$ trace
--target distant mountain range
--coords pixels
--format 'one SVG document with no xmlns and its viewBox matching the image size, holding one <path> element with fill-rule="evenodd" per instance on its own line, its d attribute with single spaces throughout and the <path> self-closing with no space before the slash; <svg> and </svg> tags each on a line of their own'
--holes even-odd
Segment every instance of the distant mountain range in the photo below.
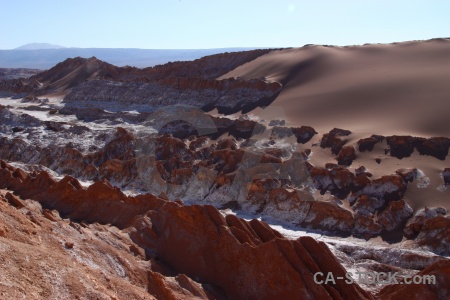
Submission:
<svg viewBox="0 0 450 300">
<path fill-rule="evenodd" d="M 68 48 L 63 46 L 50 44 L 48 43 L 30 43 L 16 48 L 13 50 L 34 50 L 53 49 L 59 49 Z"/>
<path fill-rule="evenodd" d="M 11 50 L 0 50 L 0 68 L 19 68 L 48 69 L 60 62 L 68 58 L 79 57 L 90 57 L 94 56 L 99 59 L 118 66 L 124 66 L 128 65 L 142 68 L 176 61 L 187 61 L 197 59 L 204 56 L 228 52 L 252 50 L 257 48 L 227 48 L 205 49 L 148 49 L 126 48 L 66 48 L 62 46 L 54 45 L 43 43 L 28 44 Z"/>
</svg>

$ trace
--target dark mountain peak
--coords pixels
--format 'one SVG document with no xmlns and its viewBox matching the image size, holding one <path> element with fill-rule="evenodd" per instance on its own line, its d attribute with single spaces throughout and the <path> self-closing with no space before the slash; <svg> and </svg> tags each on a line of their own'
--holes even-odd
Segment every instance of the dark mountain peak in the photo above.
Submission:
<svg viewBox="0 0 450 300">
<path fill-rule="evenodd" d="M 30 78 L 39 82 L 42 83 L 44 88 L 49 88 L 53 90 L 58 90 L 62 91 L 79 84 L 89 79 L 116 79 L 118 76 L 118 68 L 112 65 L 100 60 L 95 57 L 86 58 L 78 57 L 69 58 L 59 63 L 50 69 Z"/>
</svg>

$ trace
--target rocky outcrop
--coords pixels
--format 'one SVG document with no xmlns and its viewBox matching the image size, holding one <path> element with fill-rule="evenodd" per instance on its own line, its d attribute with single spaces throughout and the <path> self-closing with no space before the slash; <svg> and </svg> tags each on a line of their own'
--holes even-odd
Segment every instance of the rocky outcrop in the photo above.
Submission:
<svg viewBox="0 0 450 300">
<path fill-rule="evenodd" d="M 424 246 L 430 250 L 441 255 L 450 256 L 450 216 L 438 216 L 436 217 L 425 220 L 420 232 L 415 241 L 419 246 Z"/>
<path fill-rule="evenodd" d="M 166 203 L 157 210 L 136 221 L 135 225 L 136 231 L 130 235 L 148 248 L 155 248 L 160 257 L 176 269 L 203 282 L 210 282 L 222 288 L 231 299 L 273 299 L 277 298 L 294 299 L 308 297 L 315 299 L 331 299 L 350 298 L 367 299 L 372 297 L 355 285 L 335 284 L 337 285 L 319 285 L 314 283 L 312 274 L 316 272 L 331 272 L 344 275 L 345 271 L 335 259 L 333 255 L 324 244 L 307 237 L 294 241 L 289 241 L 281 237 L 279 233 L 269 228 L 266 224 L 256 220 L 246 222 L 231 215 L 224 217 L 211 206 L 192 206 L 188 207 L 175 203 Z M 197 227 L 198 222 L 203 226 Z M 261 264 L 261 260 L 267 263 Z"/>
<path fill-rule="evenodd" d="M 274 126 L 271 133 L 273 138 L 274 137 L 281 138 L 288 137 L 294 135 L 297 139 L 297 143 L 301 143 L 304 144 L 311 140 L 311 138 L 317 133 L 313 128 L 309 126 L 293 127 L 288 127 Z"/>
<path fill-rule="evenodd" d="M 345 270 L 324 243 L 318 242 L 308 237 L 293 241 L 288 240 L 262 222 L 255 220 L 248 222 L 231 215 L 224 218 L 213 206 L 185 206 L 176 202 L 171 202 L 149 195 L 134 197 L 125 196 L 118 189 L 111 187 L 106 181 L 98 182 L 86 189 L 82 188 L 75 179 L 67 177 L 57 183 L 44 172 L 37 174 L 29 174 L 1 162 L 1 175 L 0 188 L 8 187 L 22 197 L 36 199 L 47 209 L 55 209 L 63 216 L 70 217 L 72 221 L 98 222 L 102 224 L 114 224 L 122 228 L 127 227 L 133 241 L 150 256 L 167 264 L 176 272 L 185 274 L 199 282 L 216 286 L 223 290 L 227 297 L 234 299 L 258 298 L 263 299 L 284 298 L 295 299 L 308 295 L 312 298 L 331 299 L 351 298 L 368 299 L 373 298 L 355 284 L 350 285 L 325 283 L 320 285 L 314 283 L 313 277 L 316 272 L 328 273 L 332 272 L 338 276 L 345 274 Z M 161 296 L 171 292 L 160 285 L 166 280 L 152 272 L 148 292 Z M 180 285 L 198 286 L 187 278 L 179 277 Z M 204 293 L 199 287 L 190 289 L 192 293 Z M 66 243 L 66 249 L 77 247 L 73 242 Z"/>
<path fill-rule="evenodd" d="M 450 139 L 443 137 L 435 137 L 426 139 L 424 138 L 408 136 L 390 136 L 386 138 L 388 144 L 390 148 L 390 155 L 400 159 L 411 156 L 415 148 L 422 155 L 427 155 L 432 156 L 441 160 L 445 160 L 446 156 L 448 155 L 448 151 L 450 147 Z"/>
<path fill-rule="evenodd" d="M 77 119 L 85 122 L 93 122 L 101 120 L 106 120 L 113 121 L 121 120 L 132 124 L 141 123 L 145 122 L 149 117 L 149 113 L 144 113 L 136 114 L 125 111 L 116 112 L 114 113 L 108 112 L 103 109 L 97 108 L 93 108 L 73 107 L 65 106 L 57 111 L 60 115 L 76 115 Z"/>
<path fill-rule="evenodd" d="M 36 82 L 32 82 L 28 83 L 26 82 L 22 79 L 7 79 L 9 80 L 4 80 L 0 81 L 0 92 L 6 96 L 13 96 L 16 94 L 21 94 L 22 97 L 24 97 L 30 93 L 34 92 L 34 88 L 38 88 L 39 84 Z"/>
<path fill-rule="evenodd" d="M 367 138 L 360 139 L 357 143 L 359 148 L 358 148 L 360 152 L 371 151 L 372 151 L 375 145 L 376 144 L 383 141 L 385 137 L 377 135 L 372 135 L 371 137 Z"/>
<path fill-rule="evenodd" d="M 390 136 L 385 139 L 387 139 L 387 143 L 390 148 L 390 154 L 395 157 L 401 159 L 405 157 L 409 157 L 413 152 L 417 141 L 416 138 L 409 136 Z"/>
<path fill-rule="evenodd" d="M 23 204 L 20 208 L 10 205 L 3 195 L 12 195 L 11 193 L 0 189 L 0 236 L 2 248 L 0 255 L 0 262 L 10 262 L 8 268 L 2 268 L 0 275 L 0 293 L 2 299 L 75 299 L 81 297 L 92 299 L 217 299 L 224 296 L 220 293 L 213 293 L 216 288 L 211 285 L 203 285 L 183 274 L 177 274 L 156 260 L 146 256 L 144 249 L 132 241 L 127 233 L 113 226 L 97 223 L 93 224 L 62 218 L 57 210 L 42 209 L 40 202 L 29 199 L 23 200 L 16 196 L 12 196 Z"/>
<path fill-rule="evenodd" d="M 70 122 L 42 121 L 25 114 L 19 115 L 13 113 L 7 108 L 1 108 L 0 113 L 3 132 L 18 132 L 15 138 L 8 137 L 0 138 L 0 156 L 11 161 L 41 165 L 27 168 L 38 171 L 51 169 L 62 175 L 69 175 L 75 178 L 99 181 L 106 178 L 112 185 L 131 190 L 146 191 L 172 199 L 212 204 L 218 207 L 229 207 L 271 218 L 290 225 L 333 234 L 347 235 L 352 234 L 366 238 L 389 232 L 402 231 L 405 221 L 409 218 L 410 208 L 403 198 L 408 184 L 420 179 L 420 169 L 397 169 L 396 174 L 373 179 L 371 174 L 362 166 L 353 171 L 333 163 L 326 164 L 324 168 L 311 165 L 308 161 L 311 150 L 296 151 L 293 147 L 282 146 L 276 139 L 294 135 L 295 128 L 274 126 L 270 137 L 263 144 L 253 138 L 264 131 L 266 127 L 243 116 L 235 120 L 207 116 L 201 111 L 189 111 L 189 117 L 181 116 L 179 121 L 166 122 L 179 112 L 164 110 L 156 114 L 149 114 L 144 126 L 151 126 L 152 133 L 148 134 L 119 127 L 114 129 L 97 131 L 91 126 L 74 125 Z M 341 147 L 341 160 L 352 159 L 356 152 L 352 145 Z M 310 139 L 314 134 L 314 129 L 304 126 L 299 128 L 299 137 Z M 314 201 L 316 188 L 326 198 L 334 195 L 332 202 Z M 43 131 L 52 136 L 53 141 L 46 146 L 40 139 Z M 330 132 L 334 136 L 346 135 L 348 131 L 335 129 Z M 338 200 L 350 201 L 350 208 Z M 70 137 L 71 143 L 62 144 Z M 154 129 L 161 128 L 159 135 Z M 21 132 L 28 135 L 25 140 Z M 349 156 L 343 155 L 349 150 Z"/>
<path fill-rule="evenodd" d="M 428 282 L 423 282 L 419 284 L 401 284 L 406 282 L 399 281 L 399 284 L 384 287 L 377 296 L 378 299 L 394 300 L 407 299 L 446 299 L 450 297 L 450 289 L 448 285 L 450 281 L 450 261 L 449 260 L 436 262 L 426 268 L 417 274 L 417 283 L 420 278 L 426 279 L 434 277 L 435 281 Z M 412 276 L 408 280 L 408 282 L 413 282 L 414 278 Z"/>
<path fill-rule="evenodd" d="M 331 148 L 332 153 L 336 155 L 338 155 L 338 154 L 346 142 L 346 140 L 342 138 L 345 137 L 351 134 L 351 131 L 337 128 L 333 128 L 329 133 L 324 134 L 321 140 L 320 146 L 323 148 Z"/>
<path fill-rule="evenodd" d="M 349 199 L 350 204 L 353 204 L 359 196 L 364 195 L 375 198 L 379 199 L 383 199 L 385 201 L 398 200 L 402 199 L 407 188 L 407 184 L 401 176 L 397 175 L 389 175 L 387 176 L 382 176 L 381 178 L 373 180 L 370 184 L 366 185 L 366 186 L 350 196 Z"/>
<path fill-rule="evenodd" d="M 25 79 L 37 74 L 38 74 L 43 71 L 41 70 L 36 69 L 18 68 L 0 68 L 0 81 L 6 80 L 17 79 Z"/>
<path fill-rule="evenodd" d="M 0 90 L 16 92 L 16 93 L 25 92 L 36 94 L 40 94 L 54 92 L 63 92 L 89 79 L 118 79 L 119 74 L 116 67 L 105 62 L 99 60 L 94 57 L 87 59 L 78 57 L 76 58 L 70 58 L 58 64 L 49 70 L 42 72 L 27 79 L 19 79 L 0 82 Z"/>
<path fill-rule="evenodd" d="M 356 155 L 356 151 L 354 147 L 352 146 L 344 146 L 339 152 L 337 157 L 338 163 L 339 165 L 350 166 L 357 156 Z"/>
<path fill-rule="evenodd" d="M 445 160 L 445 159 L 448 154 L 449 149 L 450 145 L 450 139 L 443 137 L 434 137 L 427 139 L 419 139 L 420 142 L 418 142 L 416 147 L 418 152 L 422 155 L 427 155 L 432 156 L 441 160 Z"/>
<path fill-rule="evenodd" d="M 152 207 L 159 200 L 155 197 L 150 195 L 146 195 L 134 197 L 127 197 L 117 188 L 112 186 L 105 180 L 96 182 L 87 189 L 82 188 L 81 184 L 75 179 L 69 176 L 64 177 L 61 181 L 56 181 L 50 177 L 48 173 L 44 171 L 37 173 L 36 172 L 28 174 L 19 169 L 16 169 L 1 161 L 0 175 L 0 188 L 5 188 L 10 189 L 23 198 L 30 198 L 39 201 L 45 208 L 56 209 L 64 216 L 76 220 L 83 220 L 89 222 L 98 222 L 112 224 L 122 228 L 128 225 L 136 215 L 144 213 Z M 96 200 L 91 202 L 92 198 Z"/>
<path fill-rule="evenodd" d="M 309 169 L 310 175 L 314 184 L 315 188 L 320 190 L 321 194 L 325 194 L 327 191 L 339 198 L 344 200 L 351 192 L 363 188 L 359 184 L 363 182 L 359 179 L 365 175 L 358 176 L 358 178 L 351 172 L 347 169 L 339 166 L 333 166 L 330 170 L 322 168 L 310 166 Z M 364 182 L 364 184 L 370 183 L 370 179 L 368 182 Z"/>
<path fill-rule="evenodd" d="M 390 202 L 384 211 L 378 216 L 377 221 L 385 231 L 392 231 L 396 229 L 401 229 L 403 224 L 413 215 L 413 209 L 409 206 L 407 202 L 403 200 L 394 201 Z"/>
<path fill-rule="evenodd" d="M 365 194 L 361 194 L 363 195 L 358 196 L 355 202 L 352 207 L 355 212 L 360 215 L 367 216 L 371 216 L 382 207 L 384 203 L 384 199 L 382 198 L 369 197 L 369 196 Z"/>
<path fill-rule="evenodd" d="M 440 216 L 445 216 L 447 213 L 447 209 L 440 207 L 434 207 L 432 208 L 424 208 L 417 211 L 414 215 L 408 222 L 405 227 L 404 231 L 406 237 L 412 238 L 416 236 L 421 230 L 427 220 Z"/>
<path fill-rule="evenodd" d="M 88 59 L 78 57 L 65 60 L 48 70 L 26 79 L 13 79 L 0 82 L 0 91 L 40 95 L 55 92 L 69 92 L 65 99 L 67 106 L 103 108 L 107 104 L 114 103 L 117 111 L 126 110 L 151 111 L 156 107 L 178 105 L 192 106 L 208 111 L 217 108 L 219 112 L 227 114 L 240 111 L 247 112 L 259 106 L 267 106 L 276 98 L 281 89 L 281 84 L 274 82 L 268 82 L 263 79 L 244 80 L 236 79 L 216 80 L 216 78 L 247 62 L 267 53 L 273 50 L 254 50 L 252 51 L 220 54 L 202 58 L 192 62 L 179 62 L 143 69 L 128 67 L 117 67 L 92 57 Z"/>
<path fill-rule="evenodd" d="M 169 63 L 152 67 L 140 69 L 134 68 L 121 68 L 122 72 L 122 80 L 127 81 L 155 81 L 167 78 L 198 78 L 213 79 L 225 74 L 243 64 L 253 60 L 276 49 L 259 49 L 255 50 L 218 54 L 207 56 L 193 61 L 175 62 L 169 62 Z"/>
<path fill-rule="evenodd" d="M 349 284 L 342 280 L 318 283 L 313 280 L 323 280 L 329 272 L 335 277 L 345 277 L 346 271 L 335 256 L 323 242 L 318 242 L 310 237 L 288 240 L 259 220 L 245 221 L 233 215 L 224 216 L 212 206 L 184 206 L 180 201 L 172 202 L 148 195 L 136 197 L 125 196 L 116 189 L 102 183 L 85 189 L 78 186 L 77 181 L 66 177 L 59 182 L 49 179 L 45 173 L 29 174 L 0 161 L 1 173 L 0 187 L 7 185 L 18 195 L 0 194 L 0 235 L 6 250 L 0 254 L 13 250 L 16 256 L 23 253 L 28 260 L 15 259 L 15 264 L 3 272 L 0 277 L 10 283 L 13 277 L 2 277 L 5 273 L 14 272 L 19 280 L 23 274 L 40 272 L 35 267 L 36 261 L 48 272 L 62 272 L 57 265 L 67 272 L 76 272 L 79 283 L 81 274 L 87 274 L 80 285 L 74 285 L 70 277 L 64 276 L 64 289 L 59 290 L 59 284 L 52 283 L 61 297 L 81 292 L 94 297 L 110 296 L 108 285 L 121 286 L 117 294 L 130 299 L 245 299 L 298 299 L 309 297 L 313 299 L 398 299 L 398 285 L 385 288 L 375 296 L 361 289 L 356 282 Z M 440 296 L 444 295 L 448 261 L 440 258 L 431 258 L 427 261 L 439 261 L 424 268 L 418 275 L 436 275 L 438 285 L 414 285 L 417 295 Z M 2 288 L 3 295 L 22 295 L 48 283 L 45 275 L 29 283 L 27 290 Z M 354 258 L 375 258 L 378 253 L 370 253 L 363 249 L 356 251 L 350 245 L 344 244 L 337 249 L 353 253 Z M 19 209 L 4 207 L 6 199 L 11 197 L 23 204 Z M 425 257 L 404 253 L 401 257 L 421 265 Z M 128 206 L 135 206 L 139 197 L 147 205 L 145 212 L 134 211 Z M 394 271 L 399 269 L 385 264 L 379 264 L 378 270 Z M 376 250 L 384 257 L 380 261 L 388 261 L 395 258 Z M 39 205 L 32 200 L 20 200 L 19 195 L 23 198 L 40 198 Z M 118 224 L 123 231 L 111 227 L 106 223 Z M 123 206 L 113 207 L 108 202 L 119 202 Z M 408 264 L 408 261 L 396 261 L 396 265 Z M 51 202 L 45 200 L 48 196 L 58 200 Z M 20 272 L 15 270 L 16 265 L 23 266 Z M 122 217 L 129 220 L 126 224 L 120 221 Z M 41 204 L 49 209 L 41 209 Z M 97 274 L 99 266 L 102 271 Z"/>
<path fill-rule="evenodd" d="M 115 110 L 127 110 L 150 111 L 158 107 L 181 105 L 194 107 L 209 111 L 215 108 L 221 113 L 229 114 L 240 111 L 247 112 L 259 106 L 266 106 L 276 98 L 281 89 L 281 85 L 277 83 L 270 83 L 259 80 L 242 81 L 233 79 L 221 80 L 193 78 L 174 78 L 156 82 L 143 83 L 139 82 L 121 82 L 102 80 L 91 80 L 78 85 L 65 97 L 64 102 L 69 106 L 80 106 L 87 105 L 100 108 L 114 104 Z"/>
<path fill-rule="evenodd" d="M 260 124 L 257 122 L 249 120 L 234 120 L 231 124 L 231 126 L 227 128 L 227 131 L 236 138 L 240 138 L 247 139 L 253 136 L 261 133 L 266 129 L 264 125 Z M 222 118 L 215 118 L 214 121 L 218 128 L 219 132 L 220 132 L 220 127 L 221 127 L 218 121 L 218 119 L 224 119 Z"/>
</svg>

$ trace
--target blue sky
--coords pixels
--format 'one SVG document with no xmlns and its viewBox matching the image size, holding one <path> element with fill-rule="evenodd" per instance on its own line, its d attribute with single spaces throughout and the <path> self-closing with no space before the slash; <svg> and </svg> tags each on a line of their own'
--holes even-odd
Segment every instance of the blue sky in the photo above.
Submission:
<svg viewBox="0 0 450 300">
<path fill-rule="evenodd" d="M 349 45 L 368 43 L 385 43 L 399 41 L 427 39 L 438 37 L 450 37 L 450 1 L 384 0 L 331 1 L 316 0 L 303 1 L 283 0 L 272 1 L 236 0 L 134 0 L 127 1 L 79 0 L 75 1 L 69 0 L 50 1 L 0 0 L 0 49 L 10 49 L 32 42 L 43 42 L 71 47 L 176 49 L 222 48 L 227 47 L 295 47 L 310 43 L 315 44 Z"/>
</svg>

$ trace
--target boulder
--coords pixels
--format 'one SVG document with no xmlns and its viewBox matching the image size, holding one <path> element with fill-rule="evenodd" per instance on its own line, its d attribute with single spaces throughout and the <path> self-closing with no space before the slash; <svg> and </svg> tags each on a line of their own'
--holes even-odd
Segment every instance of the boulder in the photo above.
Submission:
<svg viewBox="0 0 450 300">
<path fill-rule="evenodd" d="M 441 160 L 445 160 L 445 159 L 448 154 L 449 149 L 450 145 L 450 139 L 443 137 L 434 137 L 427 139 L 419 139 L 416 146 L 418 151 L 421 155 L 427 155 L 432 156 Z"/>
<path fill-rule="evenodd" d="M 387 175 L 377 179 L 373 180 L 370 184 L 368 184 L 363 188 L 352 194 L 348 199 L 351 204 L 355 202 L 358 197 L 362 195 L 366 195 L 373 198 L 382 199 L 385 201 L 398 200 L 402 199 L 407 188 L 407 184 L 403 178 L 399 175 Z"/>
<path fill-rule="evenodd" d="M 440 216 L 444 216 L 447 214 L 447 210 L 442 207 L 436 207 L 428 208 L 426 207 L 422 209 L 419 209 L 414 215 L 407 223 L 405 227 L 404 232 L 405 236 L 409 238 L 414 238 L 421 230 L 426 221 L 433 218 Z"/>
<path fill-rule="evenodd" d="M 399 200 L 397 201 L 391 201 L 383 211 L 382 213 L 378 215 L 377 222 L 379 224 L 382 226 L 383 230 L 388 231 L 392 231 L 396 229 L 401 229 L 402 225 L 413 215 L 413 209 L 409 206 L 407 202 L 403 200 Z"/>
<path fill-rule="evenodd" d="M 317 133 L 314 128 L 313 128 L 309 126 L 302 126 L 298 128 L 296 128 L 292 127 L 291 129 L 293 133 L 297 139 L 297 143 L 301 143 L 304 144 L 311 140 L 312 137 Z"/>
<path fill-rule="evenodd" d="M 390 136 L 385 139 L 387 139 L 387 143 L 390 148 L 390 155 L 392 156 L 400 159 L 411 156 L 417 143 L 418 143 L 418 138 L 417 138 L 410 136 Z"/>
<path fill-rule="evenodd" d="M 374 215 L 368 214 L 370 215 L 364 214 L 356 214 L 354 218 L 354 227 L 352 231 L 353 236 L 362 238 L 367 239 L 377 236 L 382 232 L 382 228 L 378 223 L 374 221 L 373 216 Z"/>
<path fill-rule="evenodd" d="M 370 151 L 372 151 L 375 145 L 376 144 L 384 140 L 384 137 L 380 136 L 373 135 L 370 137 L 361 139 L 357 142 L 358 146 L 358 150 L 361 152 Z"/>
<path fill-rule="evenodd" d="M 415 240 L 415 243 L 420 246 L 423 246 L 436 253 L 440 255 L 449 256 L 450 254 L 450 216 L 439 216 L 425 220 L 419 234 Z"/>
<path fill-rule="evenodd" d="M 382 207 L 384 203 L 384 199 L 370 197 L 364 194 L 362 194 L 357 198 L 352 207 L 353 210 L 359 215 L 365 216 L 369 216 L 375 214 L 376 211 Z"/>
<path fill-rule="evenodd" d="M 320 145 L 323 148 L 331 148 L 333 154 L 337 155 L 340 151 L 346 142 L 346 140 L 342 138 L 351 134 L 351 131 L 337 128 L 333 128 L 330 132 L 323 135 Z"/>
<path fill-rule="evenodd" d="M 338 163 L 339 165 L 350 166 L 352 163 L 356 158 L 357 157 L 356 154 L 355 148 L 352 146 L 344 146 L 339 152 L 337 157 Z"/>
</svg>

